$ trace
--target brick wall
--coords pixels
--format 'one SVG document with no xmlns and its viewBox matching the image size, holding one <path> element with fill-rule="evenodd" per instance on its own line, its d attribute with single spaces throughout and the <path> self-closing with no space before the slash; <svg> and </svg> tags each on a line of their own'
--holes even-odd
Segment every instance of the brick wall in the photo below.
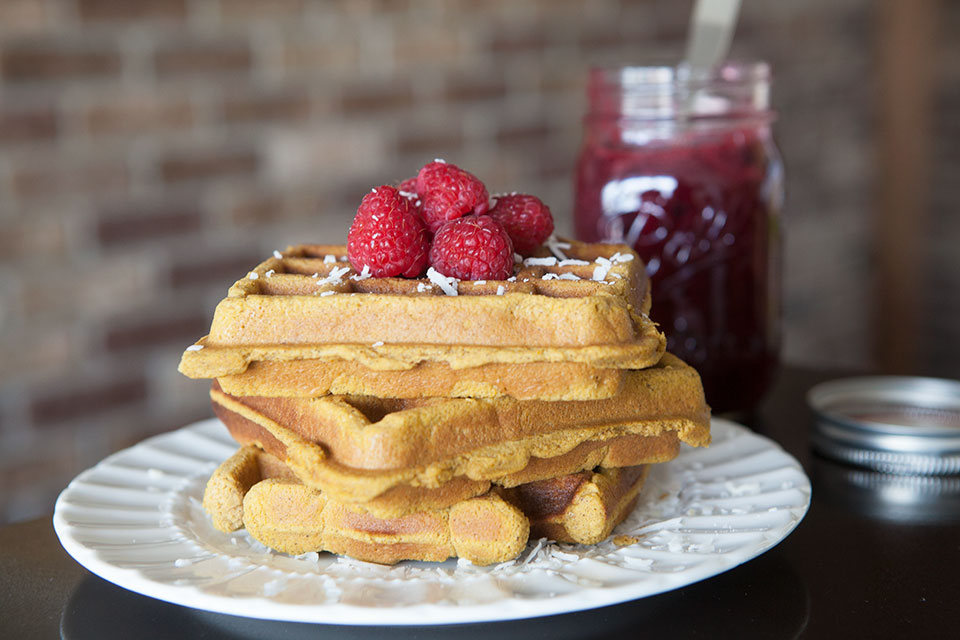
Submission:
<svg viewBox="0 0 960 640">
<path fill-rule="evenodd" d="M 585 69 L 592 64 L 633 62 L 681 49 L 690 2 L 607 0 L 474 1 L 298 0 L 5 0 L 0 3 L 0 302 L 0 521 L 49 512 L 56 493 L 78 472 L 117 448 L 208 415 L 205 384 L 180 377 L 175 368 L 182 349 L 206 330 L 213 308 L 231 282 L 275 248 L 303 240 L 342 241 L 358 200 L 369 186 L 411 175 L 426 159 L 451 158 L 484 178 L 493 190 L 524 190 L 539 194 L 552 206 L 562 231 L 570 230 L 571 172 L 580 134 Z M 765 57 L 776 64 L 775 101 L 781 115 L 777 130 L 788 169 L 787 356 L 810 363 L 863 364 L 869 359 L 866 329 L 871 158 L 871 10 L 868 0 L 809 0 L 787 3 L 747 2 L 735 49 L 740 57 Z"/>
</svg>

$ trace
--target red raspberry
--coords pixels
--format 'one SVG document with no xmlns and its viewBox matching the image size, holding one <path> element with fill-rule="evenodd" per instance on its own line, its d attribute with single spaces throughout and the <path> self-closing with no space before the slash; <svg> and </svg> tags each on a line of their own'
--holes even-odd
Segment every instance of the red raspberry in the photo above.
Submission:
<svg viewBox="0 0 960 640">
<path fill-rule="evenodd" d="M 431 266 L 443 275 L 464 280 L 503 280 L 511 275 L 514 267 L 513 247 L 509 236 L 502 226 L 488 215 L 462 217 L 447 222 L 436 232 L 429 256 Z"/>
<path fill-rule="evenodd" d="M 402 181 L 398 187 L 399 191 L 410 194 L 417 195 L 417 190 L 416 185 L 417 177 L 415 176 Z"/>
<path fill-rule="evenodd" d="M 396 187 L 382 186 L 364 196 L 348 234 L 347 248 L 349 260 L 354 269 L 361 272 L 366 265 L 373 277 L 417 277 L 423 273 L 427 264 L 429 245 L 427 231 L 410 200 L 400 195 Z"/>
<path fill-rule="evenodd" d="M 485 214 L 489 207 L 489 196 L 486 188 L 482 182 L 470 173 L 461 169 L 455 165 L 435 160 L 421 168 L 416 181 L 416 191 L 422 200 L 421 213 L 430 231 L 434 234 L 444 222 L 461 217 L 469 213 Z"/>
<path fill-rule="evenodd" d="M 502 224 L 509 235 L 517 252 L 524 256 L 532 254 L 550 236 L 554 229 L 553 217 L 548 206 L 535 196 L 523 194 L 511 194 L 497 197 L 497 202 L 488 214 Z"/>
</svg>

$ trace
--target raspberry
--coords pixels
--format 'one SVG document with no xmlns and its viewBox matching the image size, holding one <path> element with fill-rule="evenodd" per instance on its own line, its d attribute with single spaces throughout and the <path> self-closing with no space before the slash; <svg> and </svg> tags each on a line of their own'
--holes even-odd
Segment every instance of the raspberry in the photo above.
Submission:
<svg viewBox="0 0 960 640">
<path fill-rule="evenodd" d="M 357 272 L 368 266 L 373 277 L 416 277 L 421 275 L 426 268 L 429 249 L 427 230 L 415 210 L 414 206 L 408 198 L 401 196 L 395 187 L 382 186 L 364 195 L 348 234 L 348 259 Z"/>
<path fill-rule="evenodd" d="M 423 218 L 431 232 L 434 233 L 447 221 L 459 218 L 469 213 L 485 214 L 489 207 L 489 196 L 486 188 L 482 182 L 470 173 L 461 169 L 455 165 L 435 160 L 421 168 L 416 179 L 416 193 L 420 196 L 422 203 L 421 210 Z"/>
<path fill-rule="evenodd" d="M 550 209 L 536 196 L 521 194 L 511 194 L 498 197 L 495 205 L 490 211 L 489 215 L 502 224 L 509 235 L 517 252 L 524 256 L 532 254 L 550 236 L 554 229 L 554 223 Z"/>
<path fill-rule="evenodd" d="M 436 232 L 429 256 L 431 266 L 443 275 L 464 280 L 503 280 L 510 276 L 514 266 L 513 247 L 509 236 L 503 227 L 488 215 L 462 217 L 447 222 Z"/>
<path fill-rule="evenodd" d="M 417 193 L 416 182 L 417 178 L 415 176 L 402 181 L 399 186 L 398 190 L 404 193 L 416 195 Z"/>
</svg>

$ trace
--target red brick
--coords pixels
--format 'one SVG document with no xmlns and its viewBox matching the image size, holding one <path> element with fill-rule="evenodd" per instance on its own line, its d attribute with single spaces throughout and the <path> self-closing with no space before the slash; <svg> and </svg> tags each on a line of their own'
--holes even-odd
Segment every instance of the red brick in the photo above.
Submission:
<svg viewBox="0 0 960 640">
<path fill-rule="evenodd" d="M 0 105 L 0 143 L 31 142 L 51 139 L 57 134 L 58 128 L 57 116 L 55 111 L 51 106 L 27 107 L 16 108 Z"/>
<path fill-rule="evenodd" d="M 220 0 L 219 7 L 221 17 L 224 22 L 243 21 L 260 18 L 277 19 L 299 17 L 303 15 L 304 0 Z"/>
<path fill-rule="evenodd" d="M 260 159 L 256 152 L 249 150 L 208 149 L 190 152 L 176 152 L 161 160 L 160 165 L 160 173 L 165 182 L 172 183 L 195 180 L 205 180 L 229 177 L 247 177 L 255 174 L 260 164 Z"/>
<path fill-rule="evenodd" d="M 359 59 L 359 45 L 355 38 L 344 38 L 340 41 L 328 41 L 313 39 L 302 41 L 296 40 L 283 42 L 281 58 L 283 65 L 287 68 L 298 71 L 332 68 L 339 69 L 351 69 Z"/>
<path fill-rule="evenodd" d="M 544 180 L 565 179 L 569 179 L 572 185 L 576 157 L 570 153 L 552 152 L 546 149 L 540 156 L 537 162 L 537 177 Z"/>
<path fill-rule="evenodd" d="M 402 65 L 413 64 L 421 65 L 426 64 L 449 65 L 451 60 L 456 60 L 462 51 L 458 34 L 455 30 L 448 31 L 438 28 L 431 29 L 417 28 L 405 30 L 394 39 L 394 49 L 393 58 Z"/>
<path fill-rule="evenodd" d="M 582 30 L 577 39 L 580 48 L 588 52 L 592 51 L 609 49 L 632 44 L 635 40 L 622 33 L 616 25 L 601 25 L 589 28 Z"/>
<path fill-rule="evenodd" d="M 45 255 L 51 255 L 62 254 L 66 247 L 66 233 L 64 220 L 33 215 L 16 220 L 0 222 L 0 254 L 4 259 L 9 260 L 32 254 Z"/>
<path fill-rule="evenodd" d="M 493 32 L 489 45 L 490 49 L 495 53 L 510 54 L 538 52 L 546 48 L 550 42 L 544 29 L 529 29 L 521 31 L 512 31 L 501 28 Z"/>
<path fill-rule="evenodd" d="M 134 21 L 138 22 L 157 19 L 183 21 L 186 16 L 186 0 L 76 0 L 78 16 L 85 22 L 103 22 Z"/>
<path fill-rule="evenodd" d="M 266 257 L 260 252 L 252 248 L 248 250 L 239 250 L 233 253 L 224 255 L 212 255 L 202 254 L 180 258 L 172 264 L 169 274 L 169 280 L 172 287 L 178 289 L 216 285 L 221 286 L 226 290 L 226 286 L 245 276 L 250 270 L 262 261 Z"/>
<path fill-rule="evenodd" d="M 456 157 L 462 149 L 463 141 L 463 134 L 459 131 L 427 131 L 408 129 L 402 129 L 398 136 L 396 147 L 398 154 L 415 154 L 423 155 L 426 162 L 436 157 Z"/>
<path fill-rule="evenodd" d="M 51 452 L 43 448 L 28 459 L 5 464 L 0 472 L 0 481 L 5 489 L 15 494 L 18 490 L 36 486 L 48 482 L 52 478 L 65 475 L 69 478 L 74 472 L 78 464 L 74 451 Z"/>
<path fill-rule="evenodd" d="M 249 194 L 226 206 L 225 210 L 230 224 L 243 227 L 256 226 L 276 221 L 284 216 L 285 204 L 284 199 L 280 194 L 271 193 L 267 194 Z"/>
<path fill-rule="evenodd" d="M 260 121 L 267 122 L 299 122 L 310 116 L 311 103 L 308 95 L 303 90 L 295 89 L 262 94 L 246 93 L 242 95 L 236 95 L 225 98 L 221 108 L 222 119 L 227 122 L 235 123 Z"/>
<path fill-rule="evenodd" d="M 8 44 L 0 52 L 0 76 L 8 81 L 18 82 L 84 79 L 103 77 L 114 77 L 119 75 L 121 64 L 120 54 L 112 47 L 72 45 L 52 41 L 45 43 Z"/>
<path fill-rule="evenodd" d="M 131 447 L 154 435 L 172 431 L 201 420 L 214 417 L 209 402 L 205 402 L 202 406 L 188 409 L 182 409 L 173 416 L 155 417 L 150 417 L 129 428 L 113 431 L 108 435 L 107 446 L 110 451 L 117 451 Z"/>
<path fill-rule="evenodd" d="M 109 192 L 122 192 L 128 184 L 128 171 L 122 159 L 112 161 L 91 161 L 85 164 L 57 163 L 45 164 L 41 166 L 22 166 L 13 168 L 11 181 L 13 193 L 21 199 L 46 198 L 73 195 L 101 194 Z"/>
<path fill-rule="evenodd" d="M 498 144 L 503 145 L 532 144 L 541 143 L 549 139 L 555 133 L 555 129 L 545 123 L 540 122 L 514 126 L 503 127 L 497 132 L 496 137 Z"/>
<path fill-rule="evenodd" d="M 480 77 L 473 74 L 465 74 L 448 79 L 444 94 L 447 101 L 458 103 L 466 103 L 503 98 L 507 93 L 506 84 L 503 77 Z"/>
<path fill-rule="evenodd" d="M 145 212 L 131 205 L 127 210 L 109 211 L 102 214 L 97 224 L 97 233 L 100 243 L 105 246 L 125 245 L 130 243 L 151 241 L 156 239 L 187 235 L 197 231 L 201 226 L 201 214 L 198 209 L 192 206 L 163 208 L 154 208 Z"/>
<path fill-rule="evenodd" d="M 30 316 L 26 327 L 10 327 L 6 328 L 3 350 L 3 367 L 0 371 L 0 384 L 16 380 L 35 379 L 68 371 L 74 365 L 77 352 L 77 336 L 73 335 L 67 324 L 62 322 L 54 326 L 45 326 L 36 329 L 31 326 L 36 317 Z M 7 304 L 15 301 L 6 299 Z"/>
<path fill-rule="evenodd" d="M 245 72 L 251 69 L 253 56 L 248 42 L 239 40 L 226 41 L 173 43 L 162 45 L 155 57 L 155 66 L 158 74 L 162 77 L 169 77 L 181 75 L 190 75 L 239 72 Z"/>
<path fill-rule="evenodd" d="M 146 132 L 189 129 L 194 122 L 194 115 L 189 101 L 184 98 L 164 98 L 154 95 L 127 95 L 113 97 L 108 101 L 89 106 L 80 117 L 85 128 L 92 134 L 130 134 L 134 135 Z"/>
<path fill-rule="evenodd" d="M 88 417 L 145 401 L 147 394 L 147 383 L 142 373 L 135 373 L 131 375 L 119 376 L 114 380 L 93 384 L 72 385 L 57 391 L 38 394 L 30 401 L 30 414 L 35 425 L 40 426 L 48 426 L 71 419 Z"/>
<path fill-rule="evenodd" d="M 373 80 L 365 82 L 349 84 L 343 88 L 343 92 L 340 100 L 340 107 L 346 115 L 385 111 L 392 111 L 411 106 L 413 102 L 413 91 L 410 83 L 397 80 Z"/>
<path fill-rule="evenodd" d="M 155 317 L 116 321 L 107 328 L 104 337 L 104 342 L 108 351 L 121 352 L 135 349 L 165 346 L 174 343 L 181 343 L 186 346 L 208 331 L 210 321 L 206 314 L 196 313 L 188 313 L 172 317 Z M 163 313 L 158 310 L 158 315 Z"/>
<path fill-rule="evenodd" d="M 3 0 L 0 4 L 0 32 L 27 33 L 40 31 L 49 26 L 50 21 L 50 12 L 47 4 L 36 0 Z"/>
</svg>

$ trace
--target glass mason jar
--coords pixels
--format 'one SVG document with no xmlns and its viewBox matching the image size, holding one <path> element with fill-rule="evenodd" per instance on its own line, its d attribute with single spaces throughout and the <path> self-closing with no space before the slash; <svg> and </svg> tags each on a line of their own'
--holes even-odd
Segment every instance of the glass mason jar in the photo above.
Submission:
<svg viewBox="0 0 960 640">
<path fill-rule="evenodd" d="M 584 121 L 585 135 L 577 166 L 574 212 L 576 233 L 581 240 L 624 242 L 634 247 L 646 264 L 652 284 L 652 316 L 668 338 L 668 349 L 700 371 L 708 401 L 716 412 L 752 410 L 769 387 L 778 364 L 780 343 L 782 162 L 771 135 L 772 113 L 769 106 L 770 70 L 765 63 L 728 63 L 698 78 L 676 67 L 636 67 L 591 70 L 588 85 L 589 109 Z"/>
</svg>

